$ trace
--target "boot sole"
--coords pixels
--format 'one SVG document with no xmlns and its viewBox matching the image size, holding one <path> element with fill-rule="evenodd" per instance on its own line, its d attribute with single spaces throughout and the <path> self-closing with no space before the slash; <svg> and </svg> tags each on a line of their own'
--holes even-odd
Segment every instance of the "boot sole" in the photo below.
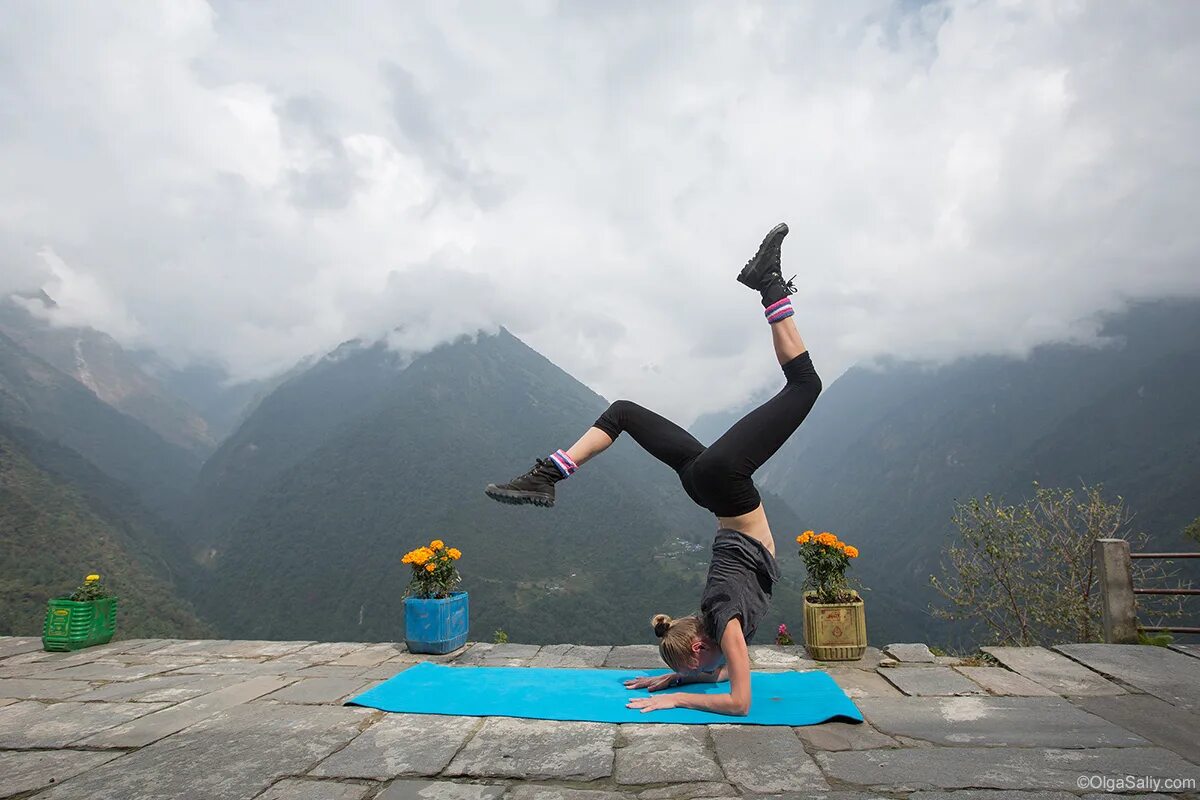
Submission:
<svg viewBox="0 0 1200 800">
<path fill-rule="evenodd" d="M 758 278 L 756 274 L 763 258 L 777 236 L 780 240 L 787 235 L 789 229 L 786 223 L 781 223 L 770 230 L 763 240 L 758 250 L 754 256 L 741 271 L 738 276 L 737 280 L 747 286 L 756 290 L 760 289 L 758 280 L 748 281 L 746 277 L 754 275 Z"/>
<path fill-rule="evenodd" d="M 502 489 L 490 484 L 485 490 L 486 494 L 493 499 L 506 504 L 515 505 L 534 505 L 542 507 L 553 507 L 554 499 L 546 495 L 536 493 Z"/>
</svg>

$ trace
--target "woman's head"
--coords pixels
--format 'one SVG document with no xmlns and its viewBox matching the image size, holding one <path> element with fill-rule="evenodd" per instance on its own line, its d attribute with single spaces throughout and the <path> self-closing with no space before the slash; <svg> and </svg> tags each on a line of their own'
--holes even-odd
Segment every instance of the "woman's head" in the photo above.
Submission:
<svg viewBox="0 0 1200 800">
<path fill-rule="evenodd" d="M 669 667 L 678 673 L 710 672 L 719 666 L 723 659 L 720 648 L 706 633 L 700 619 L 695 616 L 689 616 L 674 620 L 666 614 L 658 614 L 651 620 L 655 634 L 659 639 L 660 655 Z"/>
</svg>

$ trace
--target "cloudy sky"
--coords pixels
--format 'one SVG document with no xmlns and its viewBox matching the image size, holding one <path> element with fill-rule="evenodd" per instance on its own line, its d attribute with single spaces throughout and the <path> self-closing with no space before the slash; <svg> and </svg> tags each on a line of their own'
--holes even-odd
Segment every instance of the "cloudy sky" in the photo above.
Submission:
<svg viewBox="0 0 1200 800">
<path fill-rule="evenodd" d="M 42 286 L 59 301 L 58 322 L 94 325 L 131 346 L 152 346 L 177 363 L 217 359 L 236 377 L 263 376 L 356 335 L 377 336 L 400 324 L 402 346 L 424 348 L 464 332 L 505 326 L 603 395 L 631 397 L 681 419 L 736 403 L 779 381 L 757 297 L 733 279 L 769 227 L 787 220 L 784 269 L 797 274 L 799 325 L 827 382 L 851 364 L 889 354 L 939 361 L 976 353 L 1024 353 L 1040 342 L 1091 338 L 1096 314 L 1141 298 L 1200 294 L 1200 2 L 803 3 L 290 2 L 40 3 L 7 3 L 0 32 L 0 292 Z"/>
</svg>

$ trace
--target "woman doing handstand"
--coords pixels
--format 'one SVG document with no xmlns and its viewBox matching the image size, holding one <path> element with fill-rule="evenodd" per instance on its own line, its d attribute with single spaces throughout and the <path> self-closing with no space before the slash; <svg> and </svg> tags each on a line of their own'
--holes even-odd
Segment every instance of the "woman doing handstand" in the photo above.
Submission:
<svg viewBox="0 0 1200 800">
<path fill-rule="evenodd" d="M 733 715 L 746 715 L 751 705 L 749 644 L 769 606 L 772 590 L 780 575 L 769 525 L 751 475 L 781 447 L 807 416 L 823 387 L 796 327 L 790 297 L 796 290 L 790 281 L 783 281 L 779 252 L 788 227 L 782 223 L 770 231 L 737 280 L 760 292 L 775 351 L 787 382 L 780 392 L 737 422 L 707 449 L 680 426 L 628 400 L 616 400 L 572 447 L 539 459 L 529 472 L 504 484 L 488 484 L 486 494 L 501 502 L 553 506 L 555 483 L 573 474 L 580 466 L 610 446 L 625 431 L 646 451 L 675 470 L 688 497 L 717 516 L 718 526 L 699 615 L 674 619 L 660 613 L 652 621 L 662 657 L 673 674 L 627 680 L 626 687 L 655 691 L 687 683 L 730 681 L 729 694 L 670 693 L 632 699 L 628 706 L 646 711 L 674 707 L 691 708 Z"/>
</svg>

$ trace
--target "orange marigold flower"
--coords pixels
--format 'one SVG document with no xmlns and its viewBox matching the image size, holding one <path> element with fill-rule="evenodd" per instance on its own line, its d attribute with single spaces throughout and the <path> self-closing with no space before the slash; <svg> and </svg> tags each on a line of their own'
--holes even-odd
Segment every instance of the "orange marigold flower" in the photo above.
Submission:
<svg viewBox="0 0 1200 800">
<path fill-rule="evenodd" d="M 830 546 L 834 545 L 837 541 L 836 537 L 832 534 L 828 532 L 822 532 L 815 537 L 817 542 Z"/>
<path fill-rule="evenodd" d="M 434 550 L 440 549 L 444 547 L 444 543 L 441 539 L 436 539 L 430 543 L 429 547 Z"/>
<path fill-rule="evenodd" d="M 426 565 L 426 571 L 431 573 L 435 571 L 435 565 L 431 563 Z"/>
<path fill-rule="evenodd" d="M 458 560 L 462 556 L 461 552 L 456 548 L 449 548 L 448 553 L 451 559 Z"/>
<path fill-rule="evenodd" d="M 812 531 L 806 531 L 797 537 L 797 543 L 804 544 L 810 541 L 812 537 Z"/>
<path fill-rule="evenodd" d="M 850 558 L 855 558 L 859 556 L 859 551 L 853 546 L 848 545 L 844 548 L 846 555 Z"/>
</svg>

